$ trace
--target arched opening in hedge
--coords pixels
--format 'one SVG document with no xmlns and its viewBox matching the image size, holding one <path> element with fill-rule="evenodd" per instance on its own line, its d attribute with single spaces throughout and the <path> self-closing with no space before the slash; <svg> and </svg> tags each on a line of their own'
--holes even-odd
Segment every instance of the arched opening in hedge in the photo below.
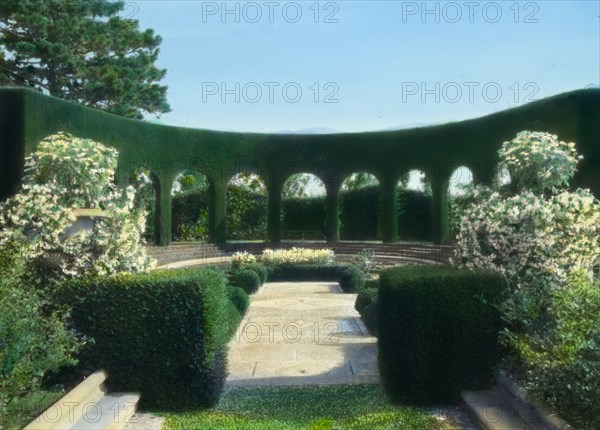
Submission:
<svg viewBox="0 0 600 430">
<path fill-rule="evenodd" d="M 455 237 L 460 226 L 460 220 L 471 200 L 468 192 L 470 187 L 472 187 L 474 183 L 474 178 L 471 169 L 465 166 L 460 166 L 453 171 L 450 177 L 448 190 L 449 220 L 449 227 L 450 237 Z"/>
<path fill-rule="evenodd" d="M 208 238 L 208 215 L 210 202 L 209 189 L 209 181 L 205 174 L 198 171 L 189 169 L 180 172 L 173 183 L 171 192 L 172 196 L 172 237 L 173 241 L 206 241 Z"/>
<path fill-rule="evenodd" d="M 136 187 L 136 193 L 134 201 L 134 208 L 145 210 L 146 216 L 146 227 L 143 233 L 143 237 L 148 244 L 156 244 L 158 241 L 158 236 L 159 228 L 157 215 L 159 198 L 158 197 L 159 187 L 158 178 L 150 169 L 143 167 L 138 167 L 132 171 L 128 179 L 128 184 Z"/>
<path fill-rule="evenodd" d="M 325 240 L 326 228 L 326 187 L 322 180 L 314 174 L 303 172 L 291 175 L 283 184 L 282 193 L 282 238 L 289 240 Z"/>
<path fill-rule="evenodd" d="M 251 172 L 240 172 L 232 177 L 227 184 L 226 205 L 227 240 L 245 241 L 252 240 L 267 240 L 267 189 L 263 180 L 257 175 Z"/>
<path fill-rule="evenodd" d="M 380 185 L 379 181 L 374 175 L 367 172 L 360 172 L 349 175 L 342 183 L 340 197 L 340 240 L 379 240 L 381 237 L 381 225 L 380 218 L 381 206 Z"/>
<path fill-rule="evenodd" d="M 398 201 L 397 208 L 398 236 L 399 240 L 414 241 L 430 241 L 432 237 L 432 194 L 430 182 L 426 174 L 422 171 L 414 168 L 402 176 L 399 180 L 397 186 L 397 197 Z"/>
</svg>

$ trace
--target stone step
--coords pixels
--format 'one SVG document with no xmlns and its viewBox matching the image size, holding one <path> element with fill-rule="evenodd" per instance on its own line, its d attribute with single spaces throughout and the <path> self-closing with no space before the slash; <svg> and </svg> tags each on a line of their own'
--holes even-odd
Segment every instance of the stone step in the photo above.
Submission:
<svg viewBox="0 0 600 430">
<path fill-rule="evenodd" d="M 550 413 L 541 406 L 530 401 L 527 397 L 524 389 L 517 384 L 514 380 L 503 372 L 499 372 L 496 376 L 496 384 L 493 389 L 495 393 L 507 403 L 518 413 L 519 417 L 533 429 L 540 430 L 573 430 L 573 427 L 568 424 L 555 414 Z"/>
<path fill-rule="evenodd" d="M 371 249 L 375 254 L 376 258 L 386 259 L 403 258 L 432 260 L 438 262 L 447 262 L 452 255 L 453 248 L 449 246 L 438 246 L 420 243 L 395 243 L 391 244 L 371 243 L 338 242 L 334 243 L 312 242 L 283 242 L 274 247 L 277 249 L 289 249 L 293 247 L 301 247 L 311 249 L 330 248 L 338 255 L 355 255 L 363 249 Z M 202 242 L 183 242 L 174 243 L 167 247 L 147 246 L 148 255 L 157 260 L 159 266 L 184 261 L 206 259 L 229 256 L 238 251 L 245 251 L 255 254 L 260 254 L 265 249 L 273 246 L 267 243 L 246 242 L 236 243 L 217 244 Z"/>
<path fill-rule="evenodd" d="M 467 391 L 462 393 L 463 399 L 472 418 L 478 422 L 484 430 L 539 430 L 528 426 L 519 416 L 517 412 L 495 392 L 489 390 L 487 391 Z"/>
<path fill-rule="evenodd" d="M 86 412 L 67 429 L 74 430 L 122 430 L 130 419 L 136 412 L 136 407 L 140 397 L 136 394 L 118 393 L 111 393 L 106 395 L 101 399 L 93 404 L 93 406 L 87 408 Z"/>
<path fill-rule="evenodd" d="M 104 383 L 107 377 L 105 371 L 98 371 L 91 375 L 60 399 L 24 428 L 24 430 L 121 430 L 136 411 L 136 407 L 139 400 L 139 395 L 122 393 L 107 393 Z"/>
</svg>

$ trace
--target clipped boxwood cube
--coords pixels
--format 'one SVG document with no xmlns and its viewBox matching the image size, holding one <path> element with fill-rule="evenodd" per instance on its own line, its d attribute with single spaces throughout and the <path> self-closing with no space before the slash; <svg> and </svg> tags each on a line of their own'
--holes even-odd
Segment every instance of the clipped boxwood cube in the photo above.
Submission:
<svg viewBox="0 0 600 430">
<path fill-rule="evenodd" d="M 227 279 L 222 271 L 217 269 L 188 269 L 184 270 L 161 270 L 132 274 L 125 273 L 107 277 L 77 278 L 64 283 L 53 291 L 53 301 L 72 307 L 71 317 L 75 330 L 94 340 L 79 354 L 80 362 L 86 366 L 105 369 L 110 376 L 106 383 L 110 390 L 137 392 L 141 394 L 140 407 L 173 410 L 208 407 L 218 403 L 226 377 L 227 344 L 239 321 L 239 314 L 227 296 Z"/>
<path fill-rule="evenodd" d="M 385 390 L 392 400 L 424 405 L 459 401 L 461 390 L 486 388 L 492 383 L 492 370 L 503 355 L 497 338 L 502 327 L 500 315 L 495 305 L 500 301 L 505 282 L 499 274 L 489 272 L 460 270 L 447 266 L 425 266 L 421 265 L 392 268 L 382 272 L 378 300 L 378 358 L 381 377 Z"/>
</svg>

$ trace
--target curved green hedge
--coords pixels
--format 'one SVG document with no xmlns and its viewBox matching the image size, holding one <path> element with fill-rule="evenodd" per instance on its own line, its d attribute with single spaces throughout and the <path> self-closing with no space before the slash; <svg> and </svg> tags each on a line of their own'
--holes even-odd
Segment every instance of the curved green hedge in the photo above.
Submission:
<svg viewBox="0 0 600 430">
<path fill-rule="evenodd" d="M 244 133 L 189 129 L 155 124 L 123 118 L 22 88 L 1 88 L 0 93 L 0 191 L 0 201 L 15 192 L 22 178 L 24 157 L 33 151 L 40 139 L 62 130 L 79 137 L 93 139 L 119 150 L 118 182 L 123 186 L 132 171 L 140 167 L 148 168 L 156 177 L 158 242 L 165 246 L 171 241 L 171 188 L 177 174 L 185 170 L 194 170 L 207 175 L 210 192 L 208 232 L 212 241 L 223 242 L 226 238 L 226 187 L 231 177 L 241 172 L 252 171 L 260 175 L 268 190 L 267 234 L 271 242 L 281 241 L 281 192 L 284 182 L 293 174 L 303 172 L 316 174 L 324 183 L 330 195 L 337 193 L 344 178 L 355 172 L 372 173 L 379 181 L 382 191 L 380 232 L 382 240 L 389 242 L 397 240 L 395 184 L 407 172 L 416 168 L 426 173 L 432 187 L 432 240 L 439 244 L 448 238 L 447 192 L 451 174 L 457 167 L 466 166 L 472 170 L 476 181 L 487 184 L 492 180 L 498 159 L 497 151 L 503 142 L 511 139 L 522 130 L 549 131 L 564 140 L 576 142 L 583 159 L 572 182 L 574 187 L 587 187 L 600 197 L 600 129 L 600 89 L 579 90 L 554 96 L 479 118 L 422 128 L 372 132 L 311 135 Z M 327 234 L 331 241 L 338 237 L 337 200 L 327 199 Z"/>
</svg>

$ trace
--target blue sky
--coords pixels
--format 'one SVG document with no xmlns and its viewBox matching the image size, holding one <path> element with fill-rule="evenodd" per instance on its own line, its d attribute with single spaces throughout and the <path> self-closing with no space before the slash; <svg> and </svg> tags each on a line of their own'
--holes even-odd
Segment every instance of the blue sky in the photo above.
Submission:
<svg viewBox="0 0 600 430">
<path fill-rule="evenodd" d="M 152 28 L 163 37 L 158 65 L 167 69 L 168 98 L 173 111 L 161 117 L 160 122 L 188 127 L 257 132 L 305 131 L 312 132 L 377 130 L 446 122 L 476 117 L 562 92 L 598 84 L 600 77 L 599 1 L 404 2 L 400 1 L 262 2 L 136 1 L 128 3 L 126 13 L 139 20 L 141 28 Z"/>
</svg>

